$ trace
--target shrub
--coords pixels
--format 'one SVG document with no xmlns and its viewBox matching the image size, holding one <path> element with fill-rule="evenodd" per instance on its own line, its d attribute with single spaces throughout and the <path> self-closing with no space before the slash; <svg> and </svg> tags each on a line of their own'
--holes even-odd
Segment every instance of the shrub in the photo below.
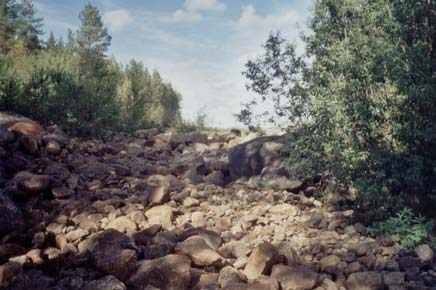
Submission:
<svg viewBox="0 0 436 290">
<path fill-rule="evenodd" d="M 386 237 L 393 236 L 398 236 L 401 245 L 405 247 L 414 247 L 428 237 L 433 227 L 433 223 L 420 216 L 415 216 L 413 212 L 410 208 L 405 208 L 396 214 L 396 215 L 389 218 L 387 220 L 375 223 L 367 230 L 370 235 L 375 237 L 380 236 Z"/>
</svg>

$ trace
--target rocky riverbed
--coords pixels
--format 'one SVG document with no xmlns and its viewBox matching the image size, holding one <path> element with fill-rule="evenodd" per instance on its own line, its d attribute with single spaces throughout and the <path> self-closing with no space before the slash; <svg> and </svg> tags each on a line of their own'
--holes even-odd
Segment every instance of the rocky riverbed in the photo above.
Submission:
<svg viewBox="0 0 436 290">
<path fill-rule="evenodd" d="M 140 130 L 131 136 L 119 133 L 102 140 L 85 141 L 67 137 L 56 125 L 44 128 L 32 120 L 3 114 L 0 118 L 0 237 L 0 286 L 6 289 L 65 290 L 154 290 L 215 289 L 238 290 L 307 290 L 436 289 L 436 268 L 434 254 L 428 244 L 409 250 L 402 248 L 394 238 L 374 239 L 365 235 L 365 226 L 354 221 L 352 208 L 334 207 L 316 199 L 314 194 L 322 187 L 322 178 L 308 181 L 295 179 L 282 164 L 282 158 L 277 154 L 285 137 L 273 136 L 258 138 L 254 135 L 242 136 L 237 130 L 224 134 L 208 134 L 196 133 L 178 134 L 160 133 L 156 130 Z"/>
</svg>

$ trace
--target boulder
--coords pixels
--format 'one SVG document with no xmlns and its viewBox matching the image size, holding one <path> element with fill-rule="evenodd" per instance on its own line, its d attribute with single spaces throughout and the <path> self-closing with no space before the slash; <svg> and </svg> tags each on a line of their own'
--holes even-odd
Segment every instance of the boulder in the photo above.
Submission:
<svg viewBox="0 0 436 290">
<path fill-rule="evenodd" d="M 16 182 L 18 189 L 23 191 L 27 193 L 39 193 L 48 190 L 50 186 L 50 180 L 49 176 L 45 175 L 37 175 L 29 173 L 29 172 L 24 171 L 16 174 L 15 178 L 14 176 L 14 181 Z"/>
<path fill-rule="evenodd" d="M 174 176 L 170 175 L 165 176 L 156 174 L 148 177 L 147 182 L 147 188 L 149 195 L 149 203 L 152 205 L 157 205 L 165 203 L 169 201 L 170 197 L 170 193 L 174 191 L 178 191 L 182 190 L 184 185 L 178 180 Z"/>
<path fill-rule="evenodd" d="M 0 127 L 0 146 L 6 146 L 9 144 L 14 142 L 16 138 L 15 137 L 14 133 L 6 129 L 7 128 Z"/>
<path fill-rule="evenodd" d="M 270 243 L 263 243 L 256 248 L 250 256 L 244 269 L 244 274 L 250 279 L 254 279 L 258 278 L 261 274 L 266 274 L 270 271 L 276 260 L 278 256 L 278 249 Z"/>
<path fill-rule="evenodd" d="M 269 213 L 277 215 L 285 215 L 289 217 L 293 217 L 297 215 L 299 212 L 298 206 L 297 208 L 296 206 L 289 204 L 283 203 L 272 206 L 268 211 Z"/>
<path fill-rule="evenodd" d="M 191 278 L 190 269 L 190 261 L 186 256 L 178 255 L 169 255 L 162 258 L 151 260 L 140 261 L 137 269 L 127 282 L 127 284 L 136 290 L 143 290 L 147 284 L 162 290 L 183 290 L 188 289 Z"/>
<path fill-rule="evenodd" d="M 125 290 L 127 289 L 124 283 L 120 281 L 116 278 L 113 276 L 109 275 L 94 281 L 88 284 L 87 285 L 84 289 L 85 290 Z"/>
<path fill-rule="evenodd" d="M 277 280 L 281 286 L 281 290 L 308 290 L 314 288 L 317 282 L 318 274 L 313 271 L 309 268 L 305 266 L 285 266 L 280 264 L 274 266 L 272 270 L 271 276 Z"/>
<path fill-rule="evenodd" d="M 283 166 L 280 167 L 268 166 L 263 169 L 261 173 L 260 178 L 268 184 L 271 188 L 279 190 L 286 190 L 292 192 L 296 192 L 302 187 L 303 183 L 302 181 L 295 178 L 288 172 L 290 171 Z"/>
<path fill-rule="evenodd" d="M 91 238 L 87 247 L 91 255 L 91 259 L 94 266 L 99 270 L 109 275 L 112 275 L 122 281 L 127 281 L 136 268 L 137 256 L 136 247 L 129 237 L 116 230 L 110 229 L 100 233 Z"/>
<path fill-rule="evenodd" d="M 198 236 L 193 236 L 180 243 L 176 246 L 175 250 L 177 254 L 185 255 L 189 257 L 195 265 L 199 266 L 224 265 L 224 258 L 219 254 L 211 247 L 210 247 L 202 237 Z"/>
<path fill-rule="evenodd" d="M 382 276 L 381 274 L 376 272 L 369 271 L 367 272 L 359 272 L 353 273 L 349 275 L 347 280 L 346 281 L 346 286 L 348 290 L 374 290 L 383 289 L 384 287 L 382 280 Z"/>
<path fill-rule="evenodd" d="M 259 175 L 265 167 L 271 165 L 279 157 L 278 154 L 286 141 L 286 136 L 268 136 L 266 137 L 259 137 L 242 144 L 237 145 L 229 149 L 229 167 L 232 177 L 235 179 L 242 177 L 249 177 L 255 175 Z"/>
<path fill-rule="evenodd" d="M 132 232 L 136 230 L 137 229 L 137 225 L 131 220 L 126 216 L 120 216 L 109 223 L 106 227 L 106 229 L 114 229 L 120 232 Z"/>
<path fill-rule="evenodd" d="M 423 244 L 418 246 L 413 250 L 422 263 L 427 263 L 432 261 L 434 257 L 434 253 L 430 246 L 426 244 Z"/>
<path fill-rule="evenodd" d="M 170 172 L 176 176 L 182 175 L 184 173 L 189 170 L 195 170 L 198 174 L 203 175 L 207 173 L 207 168 L 204 160 L 202 156 L 197 153 L 188 153 L 181 155 L 174 159 L 172 163 L 170 165 Z"/>
<path fill-rule="evenodd" d="M 235 283 L 241 283 L 246 282 L 246 279 L 242 273 L 236 269 L 230 266 L 226 266 L 220 270 L 218 280 L 219 284 L 223 287 L 225 287 L 230 284 Z"/>
<path fill-rule="evenodd" d="M 401 285 L 403 285 L 405 280 L 405 274 L 404 272 L 400 272 L 396 271 L 398 272 L 388 272 L 383 274 L 383 283 L 388 286 Z"/>
<path fill-rule="evenodd" d="M 22 265 L 18 263 L 14 262 L 8 262 L 0 266 L 0 288 L 6 288 L 16 279 L 18 275 L 22 273 Z"/>
<path fill-rule="evenodd" d="M 59 143 L 53 140 L 51 140 L 46 144 L 45 149 L 47 152 L 48 153 L 52 155 L 59 155 L 61 151 L 61 147 Z"/>
<path fill-rule="evenodd" d="M 43 143 L 47 145 L 47 144 L 51 142 L 55 142 L 62 146 L 66 146 L 67 145 L 69 141 L 67 138 L 60 134 L 56 133 L 51 133 L 47 134 L 42 135 L 42 139 Z"/>
<path fill-rule="evenodd" d="M 172 222 L 174 218 L 173 215 L 172 208 L 166 205 L 162 205 L 158 206 L 155 206 L 151 208 L 145 212 L 145 216 L 146 216 L 150 225 L 160 225 L 165 228 L 169 228 L 172 226 Z"/>
</svg>

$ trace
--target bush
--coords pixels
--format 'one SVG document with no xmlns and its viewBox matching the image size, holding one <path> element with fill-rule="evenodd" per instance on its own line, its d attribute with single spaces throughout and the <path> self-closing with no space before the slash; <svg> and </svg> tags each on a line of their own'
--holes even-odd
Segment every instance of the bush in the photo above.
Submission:
<svg viewBox="0 0 436 290">
<path fill-rule="evenodd" d="M 395 215 L 384 221 L 375 223 L 367 230 L 370 235 L 374 237 L 380 236 L 387 237 L 395 236 L 399 238 L 400 244 L 405 247 L 414 247 L 428 237 L 433 227 L 433 223 L 420 216 L 415 216 L 413 212 L 410 208 L 404 208 Z"/>
</svg>

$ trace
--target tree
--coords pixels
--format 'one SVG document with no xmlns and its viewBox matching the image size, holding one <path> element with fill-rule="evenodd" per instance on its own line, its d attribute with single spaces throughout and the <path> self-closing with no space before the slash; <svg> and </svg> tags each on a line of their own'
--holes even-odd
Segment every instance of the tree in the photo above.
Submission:
<svg viewBox="0 0 436 290">
<path fill-rule="evenodd" d="M 23 41 L 27 49 L 33 51 L 41 48 L 39 37 L 42 33 L 43 19 L 35 17 L 36 12 L 37 12 L 32 1 L 33 0 L 22 0 L 19 6 L 19 17 L 17 23 L 17 39 Z"/>
<path fill-rule="evenodd" d="M 435 101 L 436 83 L 434 78 L 436 67 L 436 7 L 434 1 L 342 0 L 321 0 L 316 2 L 313 17 L 309 23 L 312 33 L 303 37 L 306 49 L 303 55 L 296 57 L 294 48 L 278 35 L 271 35 L 265 45 L 265 54 L 258 59 L 247 63 L 245 74 L 249 81 L 247 87 L 261 96 L 261 101 L 273 103 L 279 116 L 287 116 L 294 136 L 289 143 L 290 163 L 302 172 L 319 173 L 328 169 L 344 188 L 353 187 L 357 190 L 358 208 L 364 210 L 368 219 L 385 218 L 387 213 L 396 211 L 405 204 L 417 208 L 430 202 L 422 202 L 435 195 L 436 182 L 434 178 L 436 167 L 436 136 Z M 239 115 L 243 121 L 253 122 L 256 100 L 252 100 Z"/>
<path fill-rule="evenodd" d="M 80 29 L 76 32 L 76 39 L 79 50 L 79 55 L 85 63 L 93 64 L 97 63 L 105 57 L 105 53 L 110 45 L 111 41 L 111 37 L 108 33 L 107 29 L 103 25 L 99 10 L 94 6 L 88 3 L 80 13 L 79 16 L 81 23 Z"/>
<path fill-rule="evenodd" d="M 10 50 L 13 45 L 15 41 L 16 23 L 18 16 L 19 11 L 19 7 L 15 0 L 0 0 L 0 53 L 6 54 Z"/>
<path fill-rule="evenodd" d="M 76 48 L 76 41 L 74 33 L 71 29 L 68 29 L 67 32 L 67 41 L 65 47 L 71 54 L 73 53 L 75 48 Z"/>
<path fill-rule="evenodd" d="M 46 49 L 51 50 L 55 50 L 57 46 L 55 38 L 53 32 L 50 32 L 49 38 L 47 40 L 46 45 Z"/>
</svg>

